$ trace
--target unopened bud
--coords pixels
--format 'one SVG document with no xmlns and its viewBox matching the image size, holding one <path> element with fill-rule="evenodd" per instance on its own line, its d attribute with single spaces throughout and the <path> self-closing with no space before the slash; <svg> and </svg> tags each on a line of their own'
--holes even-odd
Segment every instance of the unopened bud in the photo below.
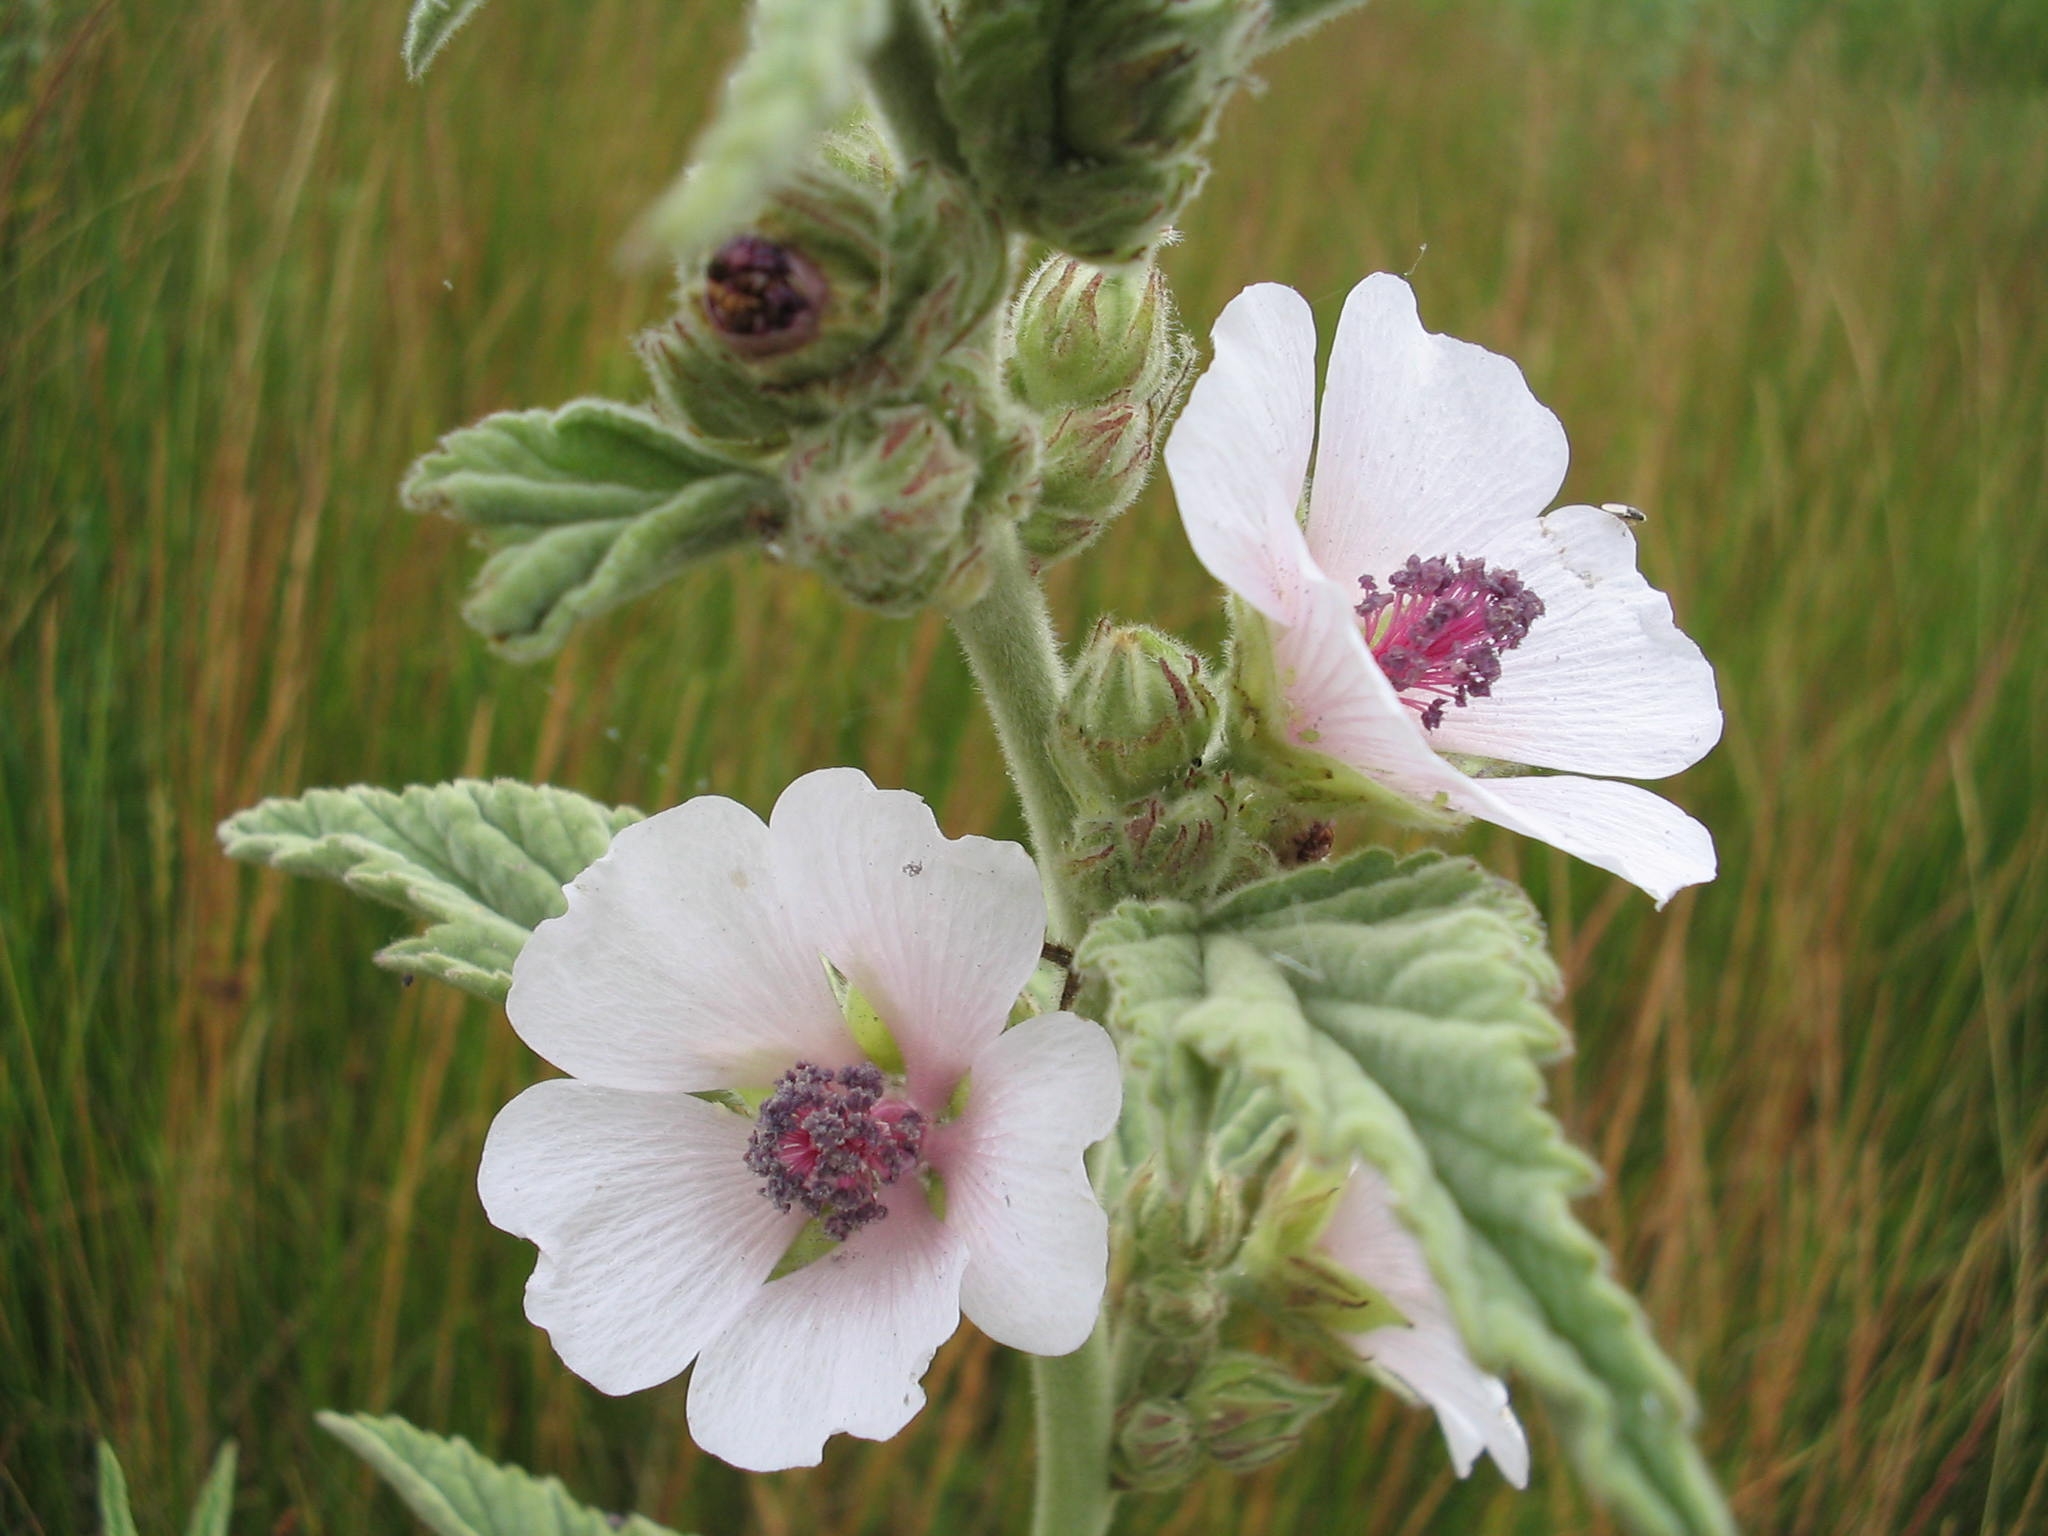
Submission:
<svg viewBox="0 0 2048 1536">
<path fill-rule="evenodd" d="M 980 562 L 980 549 L 967 517 L 980 466 L 955 440 L 942 421 L 923 405 L 902 405 L 856 413 L 794 443 L 784 468 L 796 509 L 780 549 L 793 563 L 818 571 L 858 603 L 887 612 L 908 613 L 931 602 L 951 599 Z"/>
<path fill-rule="evenodd" d="M 712 436 L 776 442 L 796 428 L 824 423 L 844 410 L 911 389 L 938 356 L 991 314 L 999 301 L 1008 258 L 1002 234 L 952 175 L 921 163 L 900 176 L 872 133 L 835 137 L 765 203 L 754 224 L 684 273 L 676 316 L 639 338 L 639 348 L 664 406 Z"/>
<path fill-rule="evenodd" d="M 1201 1467 L 1202 1453 L 1187 1405 L 1174 1398 L 1142 1399 L 1127 1406 L 1118 1417 L 1114 1449 L 1114 1475 L 1120 1487 L 1154 1491 L 1180 1486 Z"/>
<path fill-rule="evenodd" d="M 1235 1352 L 1218 1355 L 1200 1373 L 1185 1396 L 1199 1442 L 1210 1458 L 1236 1472 L 1245 1472 L 1274 1461 L 1296 1447 L 1308 1423 L 1338 1400 L 1341 1391 L 1304 1382 L 1259 1356 Z"/>
<path fill-rule="evenodd" d="M 1179 349 L 1173 305 L 1162 274 L 1153 265 L 1110 271 L 1057 255 L 1042 263 L 1018 294 L 1010 317 L 1008 369 L 1009 384 L 1023 402 L 1041 413 L 1102 402 L 1114 394 L 1151 395 L 1167 369 L 1174 367 Z"/>
<path fill-rule="evenodd" d="M 1141 626 L 1119 626 L 1106 619 L 1100 621 L 1079 658 L 1058 718 L 1060 767 L 1078 795 L 1118 803 L 1158 790 L 1178 790 L 1199 767 L 1216 729 L 1219 706 L 1209 681 L 1214 671 L 1200 654 L 1160 631 Z"/>
<path fill-rule="evenodd" d="M 1211 1336 L 1228 1313 L 1229 1301 L 1212 1276 L 1185 1268 L 1148 1275 L 1134 1287 L 1138 1316 L 1151 1333 L 1166 1339 L 1193 1340 Z"/>
</svg>

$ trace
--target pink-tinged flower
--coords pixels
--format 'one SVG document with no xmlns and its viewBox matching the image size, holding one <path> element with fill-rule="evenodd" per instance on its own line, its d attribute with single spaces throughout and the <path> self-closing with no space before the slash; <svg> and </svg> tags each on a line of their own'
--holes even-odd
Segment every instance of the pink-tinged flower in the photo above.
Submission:
<svg viewBox="0 0 2048 1536">
<path fill-rule="evenodd" d="M 1338 782 L 1498 823 L 1621 875 L 1663 901 L 1716 873 L 1711 835 L 1677 807 L 1638 787 L 1579 774 L 1661 778 L 1695 763 L 1718 739 L 1722 723 L 1710 664 L 1674 623 L 1669 601 L 1636 572 L 1633 537 L 1623 516 L 1599 507 L 1547 508 L 1565 476 L 1565 433 L 1510 360 L 1422 328 L 1408 284 L 1380 273 L 1350 293 L 1336 336 L 1316 439 L 1314 322 L 1304 299 L 1272 284 L 1250 287 L 1226 307 L 1213 330 L 1214 361 L 1195 387 L 1164 454 L 1188 534 L 1203 564 L 1264 620 L 1239 612 L 1240 683 L 1262 714 L 1258 729 Z M 1315 448 L 1305 527 L 1298 517 Z M 1508 763 L 1556 773 L 1502 775 Z"/>
<path fill-rule="evenodd" d="M 538 927 L 517 960 L 507 1008 L 517 1033 L 569 1076 L 530 1087 L 498 1114 L 485 1146 L 478 1184 L 491 1221 L 540 1247 L 525 1306 L 572 1371 L 614 1395 L 666 1382 L 695 1361 L 687 1418 L 699 1445 L 754 1471 L 816 1464 L 831 1433 L 889 1438 L 922 1407 L 921 1375 L 964 1313 L 995 1340 L 1039 1355 L 1071 1352 L 1093 1331 L 1106 1277 L 1106 1221 L 1083 1170 L 1082 1150 L 1112 1129 L 1121 1101 L 1116 1051 L 1101 1027 L 1065 1012 L 1004 1024 L 1041 954 L 1046 911 L 1037 872 L 1022 848 L 975 837 L 946 840 L 922 800 L 843 768 L 807 774 L 781 796 L 767 825 L 732 800 L 703 796 L 629 828 L 567 888 L 568 912 Z M 810 1263 L 782 1263 L 805 1229 Z"/>
<path fill-rule="evenodd" d="M 1459 1477 L 1467 1476 L 1480 1451 L 1489 1452 L 1506 1481 L 1518 1488 L 1526 1486 L 1529 1466 L 1528 1444 L 1501 1381 L 1481 1370 L 1470 1358 L 1418 1242 L 1396 1215 L 1389 1187 L 1377 1172 L 1361 1164 L 1352 1171 L 1319 1243 L 1329 1256 L 1385 1296 L 1406 1317 L 1406 1324 L 1381 1327 L 1346 1338 L 1369 1368 L 1435 1411 Z"/>
</svg>

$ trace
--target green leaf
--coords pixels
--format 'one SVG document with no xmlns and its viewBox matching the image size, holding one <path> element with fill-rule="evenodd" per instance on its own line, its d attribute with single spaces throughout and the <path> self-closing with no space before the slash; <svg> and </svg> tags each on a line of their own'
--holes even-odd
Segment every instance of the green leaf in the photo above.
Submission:
<svg viewBox="0 0 2048 1536">
<path fill-rule="evenodd" d="M 461 780 L 395 792 L 368 786 L 313 790 L 295 799 L 272 798 L 226 819 L 217 831 L 228 857 L 340 882 L 357 893 L 431 923 L 426 933 L 388 945 L 374 958 L 387 969 L 437 978 L 476 995 L 500 1002 L 509 988 L 512 963 L 534 925 L 567 909 L 562 887 L 605 852 L 616 832 L 642 818 L 632 807 L 609 808 L 567 790 L 510 781 Z"/>
<path fill-rule="evenodd" d="M 408 78 L 418 80 L 456 31 L 481 9 L 486 0 L 414 0 L 401 48 Z"/>
<path fill-rule="evenodd" d="M 103 1440 L 97 1443 L 97 1497 L 102 1536 L 137 1536 L 130 1505 L 125 1475 L 113 1448 Z"/>
<path fill-rule="evenodd" d="M 1569 1209 L 1598 1173 L 1548 1114 L 1539 1063 L 1561 1054 L 1568 1038 L 1546 1006 L 1559 987 L 1534 911 L 1520 892 L 1467 861 L 1427 853 L 1403 860 L 1377 850 L 1257 882 L 1202 909 L 1182 903 L 1126 904 L 1096 923 L 1078 953 L 1106 1020 L 1127 1039 L 1126 1061 L 1138 1065 L 1175 1049 L 1264 1085 L 1285 1103 L 1311 1153 L 1333 1169 L 1361 1159 L 1381 1170 L 1427 1254 L 1475 1357 L 1490 1369 L 1513 1371 L 1545 1401 L 1584 1480 L 1630 1529 L 1651 1536 L 1719 1536 L 1734 1527 L 1689 1431 L 1695 1409 L 1685 1381 L 1656 1346 L 1639 1305 L 1612 1277 L 1606 1252 Z"/>
<path fill-rule="evenodd" d="M 398 1416 L 346 1415 L 325 1410 L 317 1415 L 318 1423 L 371 1465 L 423 1523 L 442 1536 L 675 1536 L 671 1531 L 635 1514 L 615 1525 L 612 1517 L 575 1501 L 557 1478 L 537 1478 L 518 1468 L 489 1461 L 460 1437 L 446 1438 L 419 1430 Z"/>
<path fill-rule="evenodd" d="M 888 31 L 891 0 L 757 0 L 749 49 L 729 79 L 723 104 L 700 139 L 693 165 L 656 203 L 645 217 L 639 242 L 657 256 L 693 255 L 716 240 L 739 231 L 776 184 L 799 165 L 817 137 L 855 105 L 861 89 L 864 65 Z"/>
<path fill-rule="evenodd" d="M 647 411 L 600 399 L 583 399 L 558 409 L 499 413 L 451 434 L 410 469 L 400 493 L 413 511 L 439 513 L 474 526 L 496 551 L 480 572 L 462 611 L 466 620 L 512 660 L 536 660 L 558 651 L 575 625 L 669 580 L 687 565 L 716 554 L 781 520 L 781 493 L 774 483 Z"/>
<path fill-rule="evenodd" d="M 228 1536 L 232 1511 L 238 1447 L 231 1439 L 223 1444 L 197 1498 L 187 1528 L 187 1536 Z"/>
</svg>

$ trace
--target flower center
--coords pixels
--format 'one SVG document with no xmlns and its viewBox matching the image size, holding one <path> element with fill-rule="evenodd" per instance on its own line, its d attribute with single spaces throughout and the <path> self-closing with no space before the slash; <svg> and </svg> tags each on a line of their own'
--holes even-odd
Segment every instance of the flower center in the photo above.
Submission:
<svg viewBox="0 0 2048 1536">
<path fill-rule="evenodd" d="M 1359 579 L 1365 597 L 1355 608 L 1371 652 L 1405 703 L 1419 712 L 1425 730 L 1440 727 L 1447 702 L 1463 708 L 1471 697 L 1487 697 L 1500 672 L 1500 654 L 1517 647 L 1546 606 L 1540 597 L 1525 586 L 1514 571 L 1488 567 L 1479 559 L 1410 556 L 1403 567 L 1388 577 L 1384 591 L 1371 575 Z"/>
<path fill-rule="evenodd" d="M 856 1230 L 888 1214 L 877 1193 L 918 1163 L 926 1120 L 913 1106 L 884 1096 L 884 1076 L 876 1066 L 864 1063 L 831 1070 L 800 1062 L 778 1080 L 773 1094 L 763 1104 L 746 1153 L 746 1166 L 763 1179 L 762 1191 L 781 1212 L 800 1206 L 819 1220 L 828 1237 L 843 1241 Z"/>
<path fill-rule="evenodd" d="M 736 349 L 754 355 L 770 355 L 800 346 L 817 333 L 826 287 L 822 273 L 800 253 L 758 235 L 742 235 L 729 240 L 711 258 L 706 269 L 704 303 L 709 319 Z"/>
</svg>

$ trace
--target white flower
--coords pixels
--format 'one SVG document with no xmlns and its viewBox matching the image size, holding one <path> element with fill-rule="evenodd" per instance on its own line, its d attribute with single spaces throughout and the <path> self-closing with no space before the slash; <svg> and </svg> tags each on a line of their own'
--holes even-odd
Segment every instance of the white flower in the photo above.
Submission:
<svg viewBox="0 0 2048 1536">
<path fill-rule="evenodd" d="M 1470 1358 L 1417 1240 L 1398 1219 L 1387 1183 L 1373 1170 L 1361 1164 L 1352 1171 L 1320 1242 L 1324 1252 L 1393 1302 L 1408 1322 L 1347 1337 L 1368 1366 L 1435 1410 L 1459 1477 L 1466 1477 L 1481 1450 L 1490 1453 L 1505 1479 L 1516 1488 L 1526 1487 L 1529 1464 L 1528 1444 L 1501 1381 L 1481 1370 Z"/>
<path fill-rule="evenodd" d="M 1680 888 L 1714 877 L 1713 840 L 1698 822 L 1645 789 L 1579 774 L 1662 778 L 1695 763 L 1718 739 L 1722 723 L 1710 664 L 1674 623 L 1668 601 L 1635 571 L 1633 537 L 1621 516 L 1585 505 L 1545 510 L 1564 478 L 1568 447 L 1558 420 L 1534 398 L 1515 364 L 1474 345 L 1423 331 L 1409 286 L 1380 273 L 1350 293 L 1334 340 L 1305 529 L 1297 516 L 1316 438 L 1314 325 L 1305 300 L 1277 284 L 1250 287 L 1228 305 L 1213 330 L 1214 361 L 1195 387 L 1164 454 L 1188 534 L 1204 565 L 1261 616 L 1278 700 L 1272 723 L 1292 747 L 1308 749 L 1412 801 L 1444 806 L 1543 840 L 1640 885 L 1661 904 Z M 1471 777 L 1439 753 L 1557 770 L 1555 774 Z"/>
<path fill-rule="evenodd" d="M 816 1464 L 831 1433 L 888 1438 L 922 1407 L 921 1375 L 964 1313 L 995 1340 L 1037 1354 L 1069 1353 L 1093 1331 L 1106 1277 L 1106 1219 L 1088 1184 L 1081 1152 L 1113 1128 L 1121 1098 L 1115 1048 L 1098 1025 L 1062 1012 L 1003 1027 L 1041 952 L 1046 911 L 1036 869 L 1020 847 L 979 838 L 945 839 L 922 800 L 841 768 L 808 774 L 783 793 L 767 826 L 734 801 L 702 796 L 627 829 L 568 888 L 567 914 L 538 926 L 516 963 L 507 1012 L 522 1039 L 572 1076 L 532 1086 L 499 1113 L 485 1145 L 478 1186 L 492 1222 L 540 1246 L 525 1308 L 572 1370 L 610 1394 L 653 1387 L 695 1362 L 687 1418 L 699 1445 L 754 1471 Z M 826 963 L 884 1020 L 895 1046 L 864 1030 L 874 1061 L 854 1039 Z M 838 1241 L 806 1266 L 769 1278 L 813 1218 Z M 696 1094 L 738 1089 L 759 1119 Z"/>
</svg>

